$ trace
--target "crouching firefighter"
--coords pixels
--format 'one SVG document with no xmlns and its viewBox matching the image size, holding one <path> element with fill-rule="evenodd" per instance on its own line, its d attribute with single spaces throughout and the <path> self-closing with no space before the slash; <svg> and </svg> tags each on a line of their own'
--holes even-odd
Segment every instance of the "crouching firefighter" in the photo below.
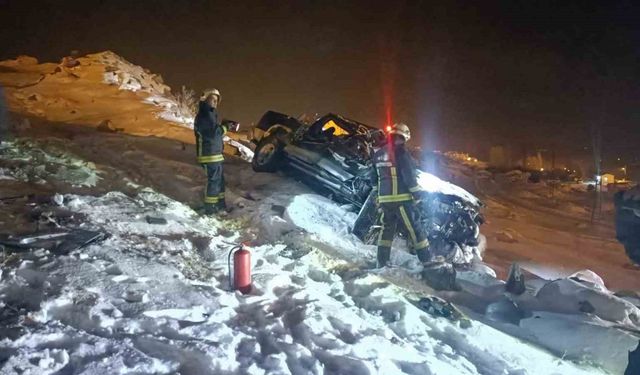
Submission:
<svg viewBox="0 0 640 375">
<path fill-rule="evenodd" d="M 203 93 L 200 99 L 198 112 L 195 118 L 194 127 L 196 142 L 197 156 L 197 160 L 203 167 L 206 172 L 207 180 L 204 196 L 204 214 L 210 215 L 226 210 L 225 199 L 225 187 L 223 169 L 223 137 L 228 129 L 218 121 L 218 116 L 217 107 L 221 99 L 220 92 L 216 89 L 207 89 Z"/>
<path fill-rule="evenodd" d="M 374 187 L 374 194 L 377 190 L 377 201 L 381 217 L 382 229 L 378 238 L 377 259 L 377 268 L 388 266 L 392 244 L 398 225 L 404 226 L 415 251 L 420 261 L 424 263 L 430 262 L 429 242 L 425 230 L 418 222 L 419 214 L 415 203 L 420 199 L 421 190 L 417 184 L 416 165 L 404 144 L 410 139 L 410 130 L 407 125 L 401 123 L 393 125 L 388 134 L 388 142 L 373 155 L 373 164 L 372 183 Z"/>
</svg>

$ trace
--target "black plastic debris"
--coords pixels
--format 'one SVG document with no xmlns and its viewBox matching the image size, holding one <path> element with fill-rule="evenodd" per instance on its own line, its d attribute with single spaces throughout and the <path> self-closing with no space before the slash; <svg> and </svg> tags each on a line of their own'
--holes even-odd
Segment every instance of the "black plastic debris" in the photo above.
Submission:
<svg viewBox="0 0 640 375">
<path fill-rule="evenodd" d="M 18 251 L 44 248 L 58 255 L 65 255 L 72 251 L 83 247 L 95 242 L 103 240 L 107 238 L 107 234 L 103 232 L 80 229 L 67 229 L 63 230 L 40 232 L 22 235 L 0 235 L 0 244 L 5 246 L 9 250 Z"/>
<path fill-rule="evenodd" d="M 471 326 L 471 322 L 469 318 L 451 303 L 441 298 L 434 296 L 427 297 L 422 297 L 417 301 L 410 299 L 409 300 L 422 310 L 436 317 L 442 317 L 454 322 L 458 322 L 461 328 L 468 328 Z"/>
<path fill-rule="evenodd" d="M 518 263 L 513 263 L 510 268 L 506 284 L 506 291 L 516 295 L 520 295 L 524 293 L 526 289 L 524 275 Z"/>
<path fill-rule="evenodd" d="M 281 205 L 275 205 L 275 204 L 271 206 L 271 210 L 275 212 L 278 216 L 283 217 L 286 210 L 286 207 L 285 207 Z"/>
<path fill-rule="evenodd" d="M 159 217 L 154 217 L 147 215 L 146 218 L 146 222 L 150 224 L 154 224 L 163 225 L 167 224 L 167 220 L 165 218 Z"/>
</svg>

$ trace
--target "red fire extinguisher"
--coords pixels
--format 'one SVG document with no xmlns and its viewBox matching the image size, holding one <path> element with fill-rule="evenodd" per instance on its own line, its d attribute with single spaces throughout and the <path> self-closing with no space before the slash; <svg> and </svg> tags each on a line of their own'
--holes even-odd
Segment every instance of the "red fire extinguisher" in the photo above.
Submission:
<svg viewBox="0 0 640 375">
<path fill-rule="evenodd" d="M 238 290 L 244 294 L 250 293 L 252 288 L 251 269 L 251 264 L 250 251 L 246 249 L 246 245 L 243 243 L 231 249 L 228 257 L 229 283 L 233 290 Z M 233 254 L 233 283 L 231 279 L 231 257 Z"/>
</svg>

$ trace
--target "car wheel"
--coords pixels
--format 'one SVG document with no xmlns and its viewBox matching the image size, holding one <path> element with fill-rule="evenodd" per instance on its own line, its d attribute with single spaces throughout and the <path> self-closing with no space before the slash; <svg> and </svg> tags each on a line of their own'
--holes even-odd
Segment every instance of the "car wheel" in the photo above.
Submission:
<svg viewBox="0 0 640 375">
<path fill-rule="evenodd" d="M 640 242 L 636 241 L 629 241 L 624 244 L 624 245 L 627 256 L 632 260 L 635 264 L 640 265 Z"/>
<path fill-rule="evenodd" d="M 278 170 L 281 164 L 282 156 L 282 144 L 275 135 L 270 135 L 260 141 L 256 148 L 252 162 L 253 170 L 257 172 L 274 172 Z"/>
</svg>

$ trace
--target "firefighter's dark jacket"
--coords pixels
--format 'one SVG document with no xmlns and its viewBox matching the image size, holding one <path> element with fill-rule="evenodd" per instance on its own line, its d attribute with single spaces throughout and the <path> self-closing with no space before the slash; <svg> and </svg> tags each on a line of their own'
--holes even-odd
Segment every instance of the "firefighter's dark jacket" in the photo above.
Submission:
<svg viewBox="0 0 640 375">
<path fill-rule="evenodd" d="M 375 152 L 373 158 L 373 169 L 371 175 L 371 181 L 375 190 L 377 190 L 378 203 L 382 204 L 409 201 L 413 200 L 413 196 L 421 190 L 417 183 L 416 166 L 413 159 L 403 144 L 397 145 L 390 142 Z"/>
<path fill-rule="evenodd" d="M 194 130 L 196 139 L 197 161 L 202 164 L 220 162 L 224 161 L 223 154 L 223 135 L 229 130 L 218 122 L 218 115 L 217 110 L 202 100 L 199 104 L 199 109 L 194 122 Z"/>
</svg>

